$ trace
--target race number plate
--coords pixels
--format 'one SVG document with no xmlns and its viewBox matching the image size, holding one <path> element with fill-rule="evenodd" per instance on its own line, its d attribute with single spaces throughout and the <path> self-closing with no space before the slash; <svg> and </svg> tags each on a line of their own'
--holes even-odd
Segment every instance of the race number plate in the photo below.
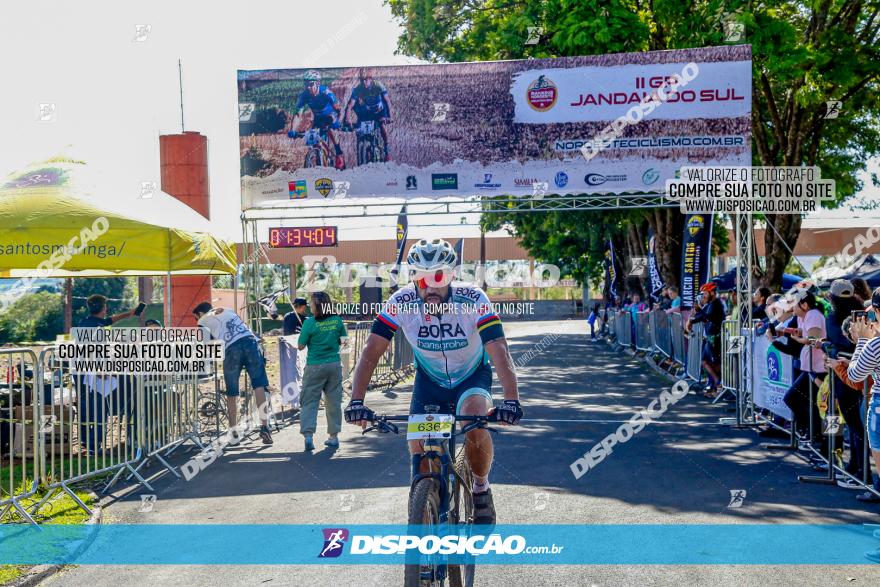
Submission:
<svg viewBox="0 0 880 587">
<path fill-rule="evenodd" d="M 407 426 L 407 440 L 438 439 L 450 438 L 453 431 L 455 419 L 454 415 L 448 414 L 417 414 L 410 415 Z"/>
</svg>

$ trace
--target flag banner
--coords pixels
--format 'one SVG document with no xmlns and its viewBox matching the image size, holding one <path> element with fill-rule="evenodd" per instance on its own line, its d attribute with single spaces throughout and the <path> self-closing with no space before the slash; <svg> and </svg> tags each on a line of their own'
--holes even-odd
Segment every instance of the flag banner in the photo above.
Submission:
<svg viewBox="0 0 880 587">
<path fill-rule="evenodd" d="M 462 265 L 464 258 L 463 250 L 464 244 L 464 238 L 460 238 L 454 246 L 454 250 L 457 256 L 456 267 L 458 267 Z"/>
<path fill-rule="evenodd" d="M 408 220 L 407 216 L 406 205 L 403 205 L 397 219 L 396 228 L 396 241 L 397 253 L 394 267 L 391 272 L 392 276 L 396 278 L 399 272 L 405 252 L 405 248 L 408 232 Z"/>
<path fill-rule="evenodd" d="M 613 242 L 608 238 L 605 247 L 605 257 L 604 261 L 605 271 L 605 281 L 606 299 L 615 302 L 618 300 L 619 285 L 619 277 L 620 273 L 617 269 L 617 265 L 613 247 Z"/>
<path fill-rule="evenodd" d="M 502 61 L 394 66 L 243 70 L 237 72 L 238 84 L 242 209 L 286 201 L 291 206 L 330 199 L 471 197 L 478 195 L 581 194 L 589 193 L 660 192 L 682 165 L 748 165 L 751 161 L 750 131 L 752 56 L 748 45 L 647 52 Z"/>
<path fill-rule="evenodd" d="M 708 281 L 711 256 L 713 215 L 709 214 L 692 214 L 686 216 L 682 244 L 681 278 L 680 291 L 682 302 L 682 308 L 692 308 L 696 300 L 700 287 Z"/>
<path fill-rule="evenodd" d="M 655 301 L 660 300 L 660 293 L 665 286 L 659 271 L 656 257 L 655 242 L 655 237 L 653 231 L 649 229 L 648 236 L 648 269 L 649 277 L 650 297 Z"/>
<path fill-rule="evenodd" d="M 287 292 L 286 287 L 270 294 L 258 300 L 259 305 L 271 316 L 277 316 L 278 312 L 276 302 L 281 296 Z"/>
</svg>

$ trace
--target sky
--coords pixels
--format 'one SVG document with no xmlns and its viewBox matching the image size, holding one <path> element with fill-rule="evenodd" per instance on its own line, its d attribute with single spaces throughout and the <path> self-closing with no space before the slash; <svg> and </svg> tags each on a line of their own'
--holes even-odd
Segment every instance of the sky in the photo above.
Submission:
<svg viewBox="0 0 880 587">
<path fill-rule="evenodd" d="M 78 3 L 48 0 L 38 3 L 4 2 L 0 22 L 0 47 L 6 91 L 0 94 L 0 176 L 61 152 L 72 154 L 99 168 L 107 188 L 104 193 L 116 206 L 129 201 L 133 210 L 146 205 L 138 200 L 143 182 L 159 181 L 158 135 L 181 132 L 177 61 L 182 60 L 185 128 L 208 136 L 212 209 L 211 230 L 219 237 L 241 240 L 236 69 L 415 64 L 412 58 L 394 54 L 400 29 L 381 0 L 341 0 L 329 11 L 324 3 L 262 0 L 251 4 L 158 0 L 134 3 L 93 0 Z M 459 237 L 478 235 L 477 227 L 460 225 L 461 216 L 411 217 L 410 235 Z M 394 218 L 339 222 L 342 239 L 384 238 L 394 238 Z M 48 123 L 36 120 L 40 103 L 55 104 L 55 118 Z M 322 44 L 343 28 L 351 32 L 321 50 Z M 862 196 L 880 201 L 880 189 L 868 188 Z M 850 221 L 853 214 L 842 213 L 831 224 Z M 417 228 L 421 224 L 445 224 L 431 231 Z M 870 169 L 880 173 L 880 163 L 873 161 Z M 863 217 L 879 215 L 875 213 L 858 213 Z M 363 22 L 357 26 L 344 26 L 350 22 Z"/>
</svg>

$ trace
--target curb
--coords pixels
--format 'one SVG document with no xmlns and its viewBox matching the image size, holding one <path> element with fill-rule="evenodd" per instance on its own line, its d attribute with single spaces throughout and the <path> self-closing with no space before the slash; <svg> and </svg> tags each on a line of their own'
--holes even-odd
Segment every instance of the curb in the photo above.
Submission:
<svg viewBox="0 0 880 587">
<path fill-rule="evenodd" d="M 51 565 L 39 565 L 31 568 L 25 576 L 7 585 L 12 587 L 35 587 L 64 568 L 70 565 L 55 564 Z M 96 505 L 92 507 L 92 515 L 85 525 L 97 525 L 102 523 L 102 515 L 103 511 L 101 505 Z M 80 552 L 88 546 L 88 541 L 79 547 Z M 98 496 L 93 495 L 97 504 Z"/>
</svg>

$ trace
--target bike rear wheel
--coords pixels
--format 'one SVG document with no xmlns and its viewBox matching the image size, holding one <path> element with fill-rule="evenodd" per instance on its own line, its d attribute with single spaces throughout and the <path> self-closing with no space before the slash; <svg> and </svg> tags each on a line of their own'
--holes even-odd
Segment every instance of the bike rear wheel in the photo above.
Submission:
<svg viewBox="0 0 880 587">
<path fill-rule="evenodd" d="M 439 505 L 440 501 L 439 488 L 436 480 L 432 478 L 426 478 L 419 481 L 411 492 L 409 504 L 409 525 L 428 526 L 435 529 L 439 526 Z M 420 564 L 405 564 L 405 587 L 411 587 L 442 586 L 441 581 L 436 578 L 439 570 L 440 557 L 436 556 L 418 560 Z"/>
<path fill-rule="evenodd" d="M 472 490 L 473 474 L 463 446 L 455 459 L 455 469 L 462 481 L 457 480 L 453 490 L 451 520 L 452 524 L 472 525 L 474 510 Z M 449 565 L 449 582 L 451 587 L 473 587 L 475 570 L 475 564 L 466 564 L 462 565 Z"/>
</svg>

